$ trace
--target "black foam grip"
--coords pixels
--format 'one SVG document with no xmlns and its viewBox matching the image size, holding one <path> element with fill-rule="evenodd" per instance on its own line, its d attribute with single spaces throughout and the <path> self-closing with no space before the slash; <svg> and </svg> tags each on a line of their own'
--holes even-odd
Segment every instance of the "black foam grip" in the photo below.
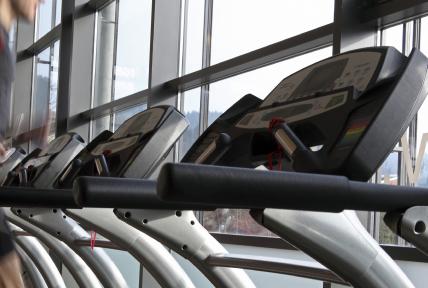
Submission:
<svg viewBox="0 0 428 288">
<path fill-rule="evenodd" d="M 26 187 L 0 187 L 0 207 L 37 207 L 50 208 L 54 207 L 61 208 L 77 208 L 79 207 L 75 201 L 74 202 L 73 192 L 72 190 L 52 189 L 42 189 Z"/>
<path fill-rule="evenodd" d="M 428 189 L 411 187 L 382 185 L 361 182 L 349 181 L 346 177 L 326 175 L 287 172 L 261 171 L 250 169 L 188 164 L 164 164 L 158 180 L 158 194 L 161 199 L 170 202 L 193 204 L 203 209 L 207 207 L 226 208 L 253 208 L 257 209 L 272 208 L 336 212 L 347 209 L 358 210 L 387 211 L 400 210 L 416 205 L 428 205 Z"/>
<path fill-rule="evenodd" d="M 171 204 L 160 200 L 157 195 L 156 186 L 156 182 L 148 180 L 106 177 L 85 177 L 76 178 L 73 187 L 76 202 L 82 207 L 126 208 L 147 209 L 189 210 L 193 210 L 193 206 Z"/>
<path fill-rule="evenodd" d="M 332 196 L 332 191 L 341 191 L 342 199 L 346 201 L 346 195 L 348 188 L 348 180 L 344 177 L 330 176 L 287 172 L 287 173 L 271 171 L 267 172 L 250 169 L 188 164 L 165 164 L 162 169 L 158 181 L 158 191 L 160 198 L 166 201 L 183 202 L 199 204 L 203 207 L 207 205 L 212 207 L 233 208 L 276 208 L 320 210 L 320 202 Z M 332 202 L 325 209 L 332 211 L 342 211 L 341 207 Z"/>
</svg>

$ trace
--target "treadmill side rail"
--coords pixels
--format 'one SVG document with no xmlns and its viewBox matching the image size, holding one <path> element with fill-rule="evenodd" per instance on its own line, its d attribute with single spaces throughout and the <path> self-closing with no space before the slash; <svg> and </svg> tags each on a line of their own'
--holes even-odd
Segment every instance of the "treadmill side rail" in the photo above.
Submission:
<svg viewBox="0 0 428 288">
<path fill-rule="evenodd" d="M 116 209 L 115 212 L 120 219 L 149 235 L 190 261 L 204 274 L 215 287 L 230 288 L 250 288 L 255 287 L 253 283 L 246 273 L 242 269 L 221 267 L 214 267 L 207 263 L 207 258 L 211 255 L 223 254 L 227 253 L 224 247 L 215 239 L 205 229 L 197 220 L 192 211 L 149 210 L 126 209 Z"/>
<path fill-rule="evenodd" d="M 85 227 L 91 227 L 100 234 L 127 250 L 131 254 L 143 265 L 162 287 L 169 288 L 193 288 L 195 287 L 188 276 L 177 262 L 161 243 L 146 235 L 142 232 L 119 220 L 113 213 L 113 209 L 96 208 L 84 209 L 77 209 L 65 210 L 66 214 L 79 222 Z"/>
<path fill-rule="evenodd" d="M 10 222 L 36 237 L 57 255 L 68 269 L 79 286 L 83 288 L 87 287 L 90 288 L 102 288 L 101 284 L 96 276 L 93 272 L 81 258 L 68 246 L 63 242 L 57 239 L 41 229 L 15 215 L 8 209 L 5 210 L 5 215 Z"/>
<path fill-rule="evenodd" d="M 43 278 L 43 277 L 38 269 L 31 259 L 18 244 L 15 248 L 18 255 L 21 261 L 24 271 L 28 271 L 27 275 L 29 276 L 32 286 L 32 287 L 37 288 L 48 288 Z M 24 278 L 24 286 L 26 282 Z"/>
<path fill-rule="evenodd" d="M 15 238 L 15 239 L 18 244 L 31 259 L 39 270 L 43 277 L 46 283 L 49 287 L 62 288 L 67 288 L 60 273 L 49 255 L 43 246 L 39 242 L 35 237 L 29 236 L 20 236 Z M 10 226 L 13 231 L 23 231 L 12 224 Z"/>
<path fill-rule="evenodd" d="M 250 211 L 254 219 L 267 228 L 272 231 L 291 244 L 296 246 L 347 281 L 354 287 L 359 288 L 373 287 L 392 288 L 415 288 L 411 282 L 398 266 L 370 235 L 362 225 L 354 211 L 346 211 L 339 213 L 312 212 L 274 209 Z"/>
<path fill-rule="evenodd" d="M 120 271 L 113 261 L 102 248 L 94 248 L 92 252 L 89 246 L 80 246 L 75 244 L 75 240 L 88 240 L 90 236 L 77 222 L 65 215 L 61 209 L 29 208 L 11 208 L 12 212 L 23 219 L 31 223 L 67 244 L 72 249 L 82 258 L 93 271 L 101 283 L 106 288 L 113 288 L 128 287 L 127 283 Z"/>
</svg>

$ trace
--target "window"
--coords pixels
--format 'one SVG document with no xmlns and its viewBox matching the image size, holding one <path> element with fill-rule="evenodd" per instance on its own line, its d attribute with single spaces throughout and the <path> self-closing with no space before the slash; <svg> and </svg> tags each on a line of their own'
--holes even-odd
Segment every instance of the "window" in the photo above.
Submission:
<svg viewBox="0 0 428 288">
<path fill-rule="evenodd" d="M 398 51 L 402 52 L 403 50 L 403 24 L 401 24 L 383 30 L 382 33 L 382 45 L 395 47 Z"/>
<path fill-rule="evenodd" d="M 151 21 L 151 1 L 147 0 L 130 0 L 126 1 L 113 2 L 98 12 L 97 20 L 96 50 L 93 106 L 95 107 L 137 92 L 148 88 L 149 70 L 150 43 Z"/>
<path fill-rule="evenodd" d="M 149 70 L 150 41 L 151 21 L 151 0 L 128 0 L 119 2 L 118 15 L 117 50 L 115 68 L 114 99 L 120 98 L 148 88 Z"/>
<path fill-rule="evenodd" d="M 104 249 L 114 262 L 117 266 L 127 283 L 128 287 L 133 288 L 139 288 L 140 286 L 139 281 L 140 283 L 140 263 L 131 255 L 126 251 L 117 250 L 111 249 Z"/>
<path fill-rule="evenodd" d="M 202 69 L 203 49 L 204 18 L 205 12 L 205 1 L 197 0 L 185 0 L 183 7 L 183 26 L 182 41 L 183 45 L 182 50 L 182 74 L 186 74 Z"/>
<path fill-rule="evenodd" d="M 262 99 L 264 99 L 273 88 L 285 77 L 307 66 L 332 55 L 331 46 L 287 60 L 249 72 L 214 83 L 210 85 L 209 108 L 208 122 L 210 124 L 233 104 L 246 94 L 250 93 Z"/>
<path fill-rule="evenodd" d="M 113 72 L 113 61 L 115 40 L 114 38 L 116 26 L 116 3 L 113 2 L 98 12 L 97 17 L 96 53 L 95 58 L 95 77 L 93 81 L 94 90 L 93 103 L 93 107 L 95 107 L 110 102 L 112 99 Z"/>
<path fill-rule="evenodd" d="M 428 102 L 426 99 L 418 113 L 417 120 L 416 151 L 416 155 L 418 155 L 419 151 L 424 144 L 428 138 Z M 419 186 L 423 186 L 428 187 L 428 150 L 426 147 L 423 152 L 423 156 L 421 168 L 418 181 L 416 184 Z M 428 38 L 426 34 L 428 30 L 428 17 L 424 17 L 421 21 L 421 26 L 420 49 L 427 57 L 428 53 Z"/>
<path fill-rule="evenodd" d="M 318 1 L 306 0 L 295 1 L 287 0 L 269 0 L 265 1 L 243 0 L 236 0 L 232 1 L 222 0 L 215 0 L 213 6 L 213 15 L 211 45 L 211 64 L 215 64 L 265 46 L 333 22 L 334 18 L 334 0 L 316 0 Z"/>
<path fill-rule="evenodd" d="M 40 39 L 46 34 L 54 27 L 60 23 L 61 19 L 61 12 L 62 0 L 45 0 L 43 5 L 39 5 L 38 12 L 36 30 L 36 40 Z"/>
<path fill-rule="evenodd" d="M 31 129 L 35 132 L 35 137 L 32 141 L 31 144 L 33 148 L 44 146 L 44 144 L 54 139 L 55 135 L 56 105 L 57 99 L 58 77 L 59 44 L 57 40 L 53 45 L 37 55 L 35 60 L 36 64 L 35 70 L 34 89 L 32 102 L 31 119 Z"/>
</svg>

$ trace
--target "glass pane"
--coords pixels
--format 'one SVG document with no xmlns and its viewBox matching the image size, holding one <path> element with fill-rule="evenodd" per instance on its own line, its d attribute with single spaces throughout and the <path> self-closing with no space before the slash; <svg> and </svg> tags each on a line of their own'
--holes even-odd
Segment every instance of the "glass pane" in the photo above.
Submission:
<svg viewBox="0 0 428 288">
<path fill-rule="evenodd" d="M 185 8 L 188 10 L 183 13 L 186 13 L 185 22 L 184 36 L 183 41 L 185 41 L 183 48 L 183 56 L 184 62 L 182 75 L 187 74 L 193 72 L 202 68 L 202 61 L 204 21 L 204 17 L 205 1 L 197 0 L 187 0 Z"/>
<path fill-rule="evenodd" d="M 52 47 L 48 48 L 36 56 L 36 71 L 34 83 L 34 91 L 32 105 L 32 115 L 31 128 L 34 132 L 34 136 L 31 143 L 33 148 L 42 147 L 48 142 L 52 140 L 55 136 L 56 105 L 57 101 L 59 47 L 59 42 L 57 41 Z"/>
<path fill-rule="evenodd" d="M 116 99 L 135 93 L 148 87 L 149 71 L 150 47 L 151 17 L 151 0 L 128 0 L 126 1 L 120 1 L 119 8 L 118 26 L 117 53 L 116 57 L 114 97 Z"/>
<path fill-rule="evenodd" d="M 378 172 L 378 182 L 383 184 L 392 185 L 399 185 L 400 181 L 398 173 L 399 173 L 399 166 L 400 160 L 398 152 L 392 152 L 388 157 L 379 169 Z M 384 244 L 398 244 L 398 236 L 388 228 L 385 224 L 383 220 L 385 213 L 383 212 L 378 214 L 380 214 L 379 225 L 379 243 Z"/>
<path fill-rule="evenodd" d="M 39 39 L 49 32 L 54 26 L 58 25 L 61 21 L 61 16 L 62 0 L 46 0 L 41 2 L 43 3 L 38 7 L 37 25 L 36 36 L 36 40 Z"/>
<path fill-rule="evenodd" d="M 139 288 L 140 270 L 140 263 L 132 256 L 128 252 L 119 250 L 109 249 L 104 249 L 111 258 L 120 271 L 127 283 L 129 288 Z"/>
<path fill-rule="evenodd" d="M 328 47 L 290 59 L 259 69 L 236 76 L 214 83 L 210 85 L 209 110 L 208 120 L 210 124 L 233 104 L 246 94 L 250 93 L 262 99 L 264 99 L 268 94 L 279 82 L 287 76 L 307 66 L 332 55 L 331 47 Z"/>
<path fill-rule="evenodd" d="M 147 109 L 147 105 L 146 104 L 142 104 L 116 113 L 115 112 L 113 126 L 113 131 L 116 131 L 119 126 L 125 121 L 130 118 L 134 115 Z"/>
<path fill-rule="evenodd" d="M 57 5 L 55 9 L 55 25 L 56 25 L 60 24 L 61 20 L 61 14 L 62 4 L 62 0 L 56 0 L 56 5 Z"/>
<path fill-rule="evenodd" d="M 99 118 L 96 119 L 92 121 L 92 127 L 91 140 L 95 138 L 97 136 L 102 132 L 106 130 L 110 130 L 110 127 L 111 115 L 109 115 Z"/>
<path fill-rule="evenodd" d="M 395 47 L 398 51 L 402 52 L 403 48 L 403 25 L 401 24 L 386 29 L 382 31 L 382 45 L 385 46 L 390 46 Z"/>
<path fill-rule="evenodd" d="M 273 0 L 259 1 L 237 0 L 232 1 L 224 0 L 215 0 L 213 7 L 212 40 L 211 65 L 240 55 L 302 33 L 333 22 L 334 16 L 334 0 L 302 0 L 298 1 L 286 0 Z"/>
<path fill-rule="evenodd" d="M 428 102 L 426 99 L 421 108 L 418 112 L 417 121 L 417 138 L 416 140 L 417 146 L 416 154 L 419 158 L 419 152 L 423 147 L 426 143 L 424 136 L 428 141 Z M 428 187 L 428 150 L 425 145 L 425 148 L 421 155 L 422 157 L 421 161 L 422 161 L 420 173 L 416 185 L 421 186 Z M 426 55 L 428 55 L 428 37 L 426 34 L 428 30 L 428 17 L 424 17 L 421 21 L 421 34 L 420 38 L 421 44 L 420 50 Z"/>
<path fill-rule="evenodd" d="M 53 6 L 55 0 L 47 0 L 38 7 L 38 14 L 36 39 L 38 39 L 42 37 L 51 30 L 52 26 L 52 13 L 54 5 Z"/>
<path fill-rule="evenodd" d="M 419 172 L 419 176 L 416 181 L 416 186 L 421 186 L 428 187 L 428 151 L 427 147 L 428 135 L 428 102 L 425 101 L 418 113 L 417 120 L 417 144 L 416 157 L 418 157 L 415 161 L 421 161 L 420 171 L 415 171 L 415 173 Z M 421 157 L 423 159 L 418 159 Z"/>
<path fill-rule="evenodd" d="M 189 123 L 187 130 L 183 134 L 180 140 L 179 153 L 179 159 L 181 160 L 199 136 L 200 122 L 200 102 L 201 88 L 195 88 L 197 89 L 189 90 L 182 94 L 181 98 L 183 102 L 183 111 L 181 111 L 185 116 Z"/>
<path fill-rule="evenodd" d="M 218 209 L 214 211 L 205 211 L 203 214 L 203 224 L 206 229 L 210 232 L 223 233 L 233 234 L 248 235 L 265 236 L 272 237 L 276 235 L 271 232 L 253 220 L 249 213 L 249 210 L 245 209 Z"/>
<path fill-rule="evenodd" d="M 101 105 L 111 101 L 112 97 L 113 69 L 114 59 L 115 31 L 116 23 L 115 25 L 116 13 L 116 3 L 113 2 L 98 12 L 97 19 L 96 59 L 95 64 L 94 90 L 93 107 Z"/>
</svg>

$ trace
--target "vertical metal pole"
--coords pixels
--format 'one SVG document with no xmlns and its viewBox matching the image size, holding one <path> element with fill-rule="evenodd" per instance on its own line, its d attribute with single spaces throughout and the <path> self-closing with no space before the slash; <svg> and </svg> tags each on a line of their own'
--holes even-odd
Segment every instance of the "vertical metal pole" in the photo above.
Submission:
<svg viewBox="0 0 428 288">
<path fill-rule="evenodd" d="M 72 64 L 74 17 L 75 0 L 62 1 L 61 26 L 61 32 L 59 54 L 58 90 L 56 121 L 56 136 L 60 136 L 68 131 L 68 127 L 67 123 L 69 114 L 70 97 L 71 69 Z"/>
<path fill-rule="evenodd" d="M 359 18 L 362 8 L 360 7 L 361 1 L 357 0 L 336 0 L 335 3 L 334 22 L 333 43 L 333 53 L 334 55 L 354 49 L 375 46 L 377 41 L 377 24 L 374 22 L 362 23 Z"/>
<path fill-rule="evenodd" d="M 213 2 L 213 0 L 205 0 L 204 19 L 203 45 L 202 62 L 202 68 L 209 67 L 211 62 L 211 50 L 212 28 Z M 200 134 L 208 128 L 209 105 L 209 85 L 201 85 L 200 108 L 200 126 L 199 124 Z"/>
</svg>

